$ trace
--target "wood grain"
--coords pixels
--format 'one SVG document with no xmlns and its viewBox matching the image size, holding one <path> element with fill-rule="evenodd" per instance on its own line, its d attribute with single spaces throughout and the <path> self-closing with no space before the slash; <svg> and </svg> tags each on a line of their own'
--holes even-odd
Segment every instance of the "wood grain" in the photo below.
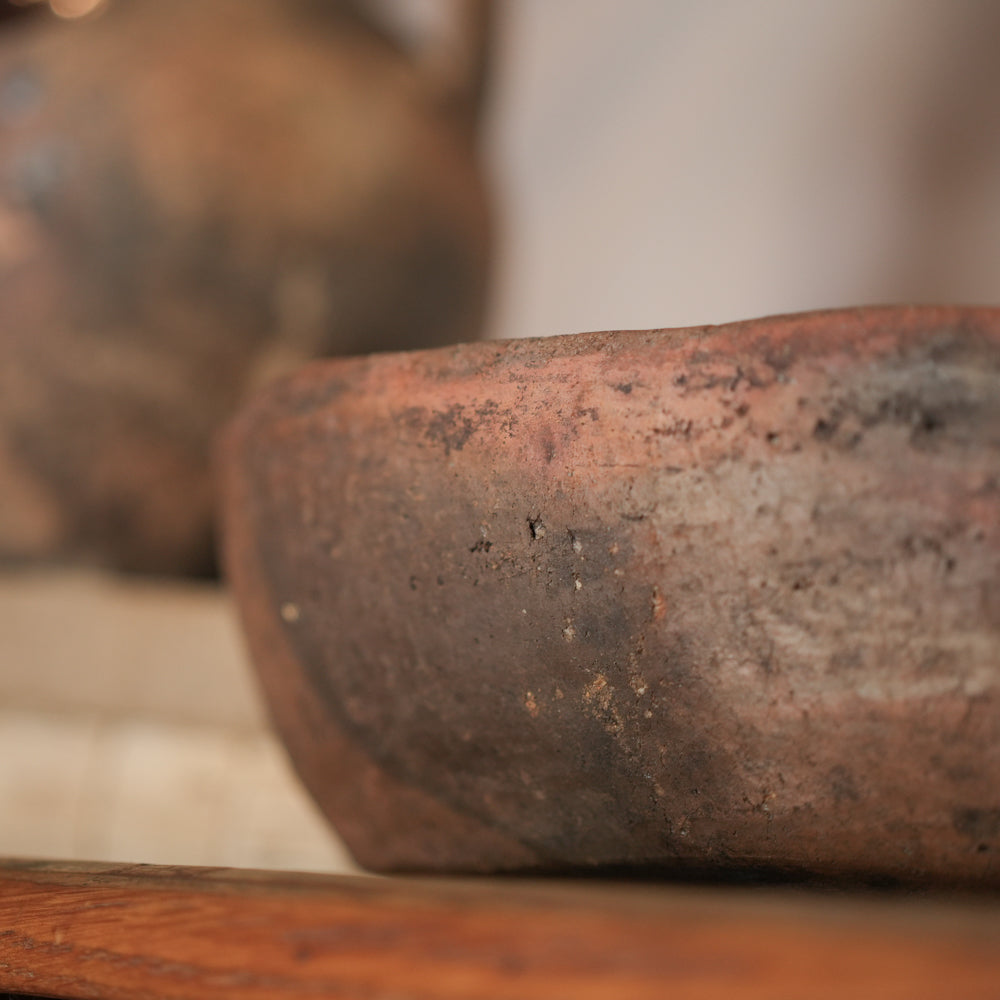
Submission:
<svg viewBox="0 0 1000 1000">
<path fill-rule="evenodd" d="M 123 860 L 345 872 L 354 870 L 345 851 L 292 772 L 282 746 L 266 725 L 226 593 L 218 585 L 173 579 L 128 578 L 104 572 L 62 568 L 0 569 L 0 855 L 115 861 Z"/>
<path fill-rule="evenodd" d="M 1000 998 L 1000 911 L 994 901 L 943 902 L 924 899 L 845 898 L 753 890 L 517 882 L 388 880 L 228 870 L 7 861 L 0 864 L 0 989 L 61 997 L 118 999 L 313 997 L 433 1000 L 637 998 L 857 998 Z"/>
</svg>

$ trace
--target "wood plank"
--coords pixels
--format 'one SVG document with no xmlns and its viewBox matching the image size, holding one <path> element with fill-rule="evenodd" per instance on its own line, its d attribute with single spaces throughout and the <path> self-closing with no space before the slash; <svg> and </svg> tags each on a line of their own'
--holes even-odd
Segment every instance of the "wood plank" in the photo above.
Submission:
<svg viewBox="0 0 1000 1000">
<path fill-rule="evenodd" d="M 120 576 L 84 568 L 0 568 L 0 854 L 101 860 L 158 862 L 347 872 L 355 869 L 344 848 L 289 767 L 285 751 L 268 726 L 226 591 L 215 583 Z"/>
<path fill-rule="evenodd" d="M 844 897 L 772 890 L 494 881 L 440 881 L 284 874 L 234 870 L 7 861 L 0 864 L 0 991 L 113 1000 L 319 997 L 436 1000 L 638 998 L 859 998 L 1000 998 L 1000 909 L 995 898 L 947 902 L 924 898 Z"/>
<path fill-rule="evenodd" d="M 240 732 L 222 727 L 184 725 L 137 718 L 105 718 L 82 714 L 9 711 L 0 697 L 0 857 L 26 855 L 113 862 L 145 862 L 357 873 L 357 868 L 302 786 L 295 780 L 280 742 L 269 732 Z"/>
<path fill-rule="evenodd" d="M 0 568 L 0 703 L 7 709 L 149 719 L 167 723 L 205 725 L 249 732 L 260 732 L 267 724 L 228 594 L 217 583 L 124 576 L 84 568 Z"/>
</svg>

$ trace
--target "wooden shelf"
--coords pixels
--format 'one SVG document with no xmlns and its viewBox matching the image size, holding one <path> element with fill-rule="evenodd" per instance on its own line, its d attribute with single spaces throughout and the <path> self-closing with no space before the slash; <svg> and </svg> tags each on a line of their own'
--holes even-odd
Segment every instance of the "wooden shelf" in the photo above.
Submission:
<svg viewBox="0 0 1000 1000">
<path fill-rule="evenodd" d="M 0 861 L 0 990 L 57 997 L 143 1000 L 221 998 L 417 998 L 421 1000 L 697 998 L 834 998 L 1000 998 L 1000 905 L 995 898 L 945 901 L 926 897 L 840 896 L 785 890 L 483 880 L 470 881 L 299 875 L 242 870 Z"/>
</svg>

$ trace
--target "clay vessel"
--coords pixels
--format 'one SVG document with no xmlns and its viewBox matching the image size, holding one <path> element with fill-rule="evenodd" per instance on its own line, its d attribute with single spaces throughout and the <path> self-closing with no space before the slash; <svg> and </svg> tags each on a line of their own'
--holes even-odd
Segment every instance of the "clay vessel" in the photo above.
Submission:
<svg viewBox="0 0 1000 1000">
<path fill-rule="evenodd" d="M 470 68 L 466 93 L 458 69 L 450 77 L 445 60 L 407 51 L 363 16 L 365 5 L 332 0 L 108 0 L 99 17 L 71 23 L 39 14 L 3 31 L 0 44 L 0 561 L 85 562 L 160 573 L 206 571 L 212 562 L 210 437 L 252 388 L 314 356 L 443 344 L 478 337 L 486 287 L 488 240 L 487 199 L 475 151 L 474 106 L 479 80 Z"/>
<path fill-rule="evenodd" d="M 226 562 L 259 673 L 280 732 L 306 784 L 364 866 L 382 870 L 618 869 L 1000 886 L 1000 309 L 888 308 L 816 313 L 687 330 L 607 333 L 494 343 L 313 364 L 261 395 L 230 429 L 223 457 Z"/>
</svg>

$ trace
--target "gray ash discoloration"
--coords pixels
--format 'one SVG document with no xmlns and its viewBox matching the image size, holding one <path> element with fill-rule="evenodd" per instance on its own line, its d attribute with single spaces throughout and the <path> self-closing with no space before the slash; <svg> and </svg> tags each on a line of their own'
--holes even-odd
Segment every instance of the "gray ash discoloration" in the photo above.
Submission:
<svg viewBox="0 0 1000 1000">
<path fill-rule="evenodd" d="M 454 405 L 444 409 L 431 412 L 418 408 L 407 408 L 400 412 L 398 422 L 423 435 L 430 444 L 443 447 L 446 455 L 453 451 L 461 451 L 469 439 L 478 429 L 477 420 L 472 416 L 467 414 L 464 406 Z"/>
<path fill-rule="evenodd" d="M 953 814 L 952 822 L 955 829 L 963 836 L 978 842 L 991 842 L 994 848 L 1000 847 L 1000 807 L 989 808 L 975 807 L 967 807 L 956 810 Z"/>
<path fill-rule="evenodd" d="M 29 62 L 23 62 L 10 68 L 0 80 L 0 118 L 7 127 L 15 127 L 28 121 L 43 107 L 45 99 L 45 86 L 43 78 L 37 67 Z"/>
</svg>

